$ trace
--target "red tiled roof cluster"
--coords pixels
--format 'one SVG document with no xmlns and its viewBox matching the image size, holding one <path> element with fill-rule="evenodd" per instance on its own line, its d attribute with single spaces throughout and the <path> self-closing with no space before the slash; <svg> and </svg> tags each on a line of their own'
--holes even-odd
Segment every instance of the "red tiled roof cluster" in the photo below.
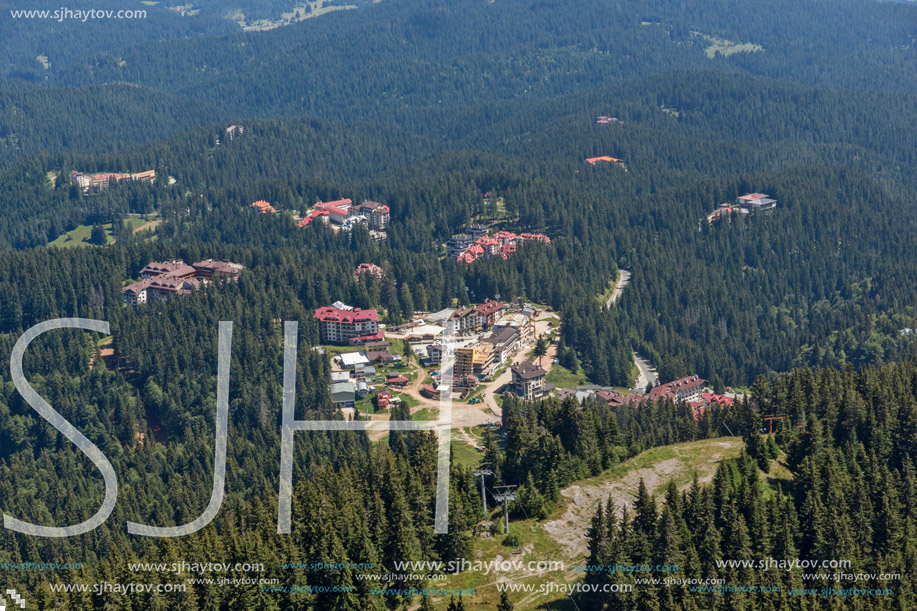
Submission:
<svg viewBox="0 0 917 611">
<path fill-rule="evenodd" d="M 725 407 L 732 407 L 734 404 L 734 398 L 712 393 L 703 393 L 702 397 L 705 402 L 709 404 L 716 404 Z"/>
<path fill-rule="evenodd" d="M 380 280 L 382 280 L 385 276 L 384 270 L 379 266 L 372 263 L 360 263 L 353 272 L 354 279 L 359 280 L 360 275 L 364 273 L 370 273 Z"/>
<path fill-rule="evenodd" d="M 488 316 L 498 311 L 504 307 L 503 302 L 499 301 L 488 301 L 484 303 L 477 306 L 476 307 L 477 312 L 483 315 Z"/>
<path fill-rule="evenodd" d="M 510 255 L 514 254 L 518 248 L 517 244 L 513 242 L 508 242 L 503 244 L 500 248 L 500 254 L 504 259 L 508 259 Z"/>
<path fill-rule="evenodd" d="M 353 323 L 369 321 L 374 321 L 378 322 L 378 315 L 376 309 L 362 309 L 346 310 L 337 308 L 333 306 L 327 306 L 316 309 L 314 317 L 320 321 L 348 323 Z"/>
<path fill-rule="evenodd" d="M 330 214 L 325 210 L 321 210 L 317 209 L 311 211 L 307 216 L 298 223 L 298 227 L 303 227 L 307 226 L 315 219 L 322 216 L 327 216 Z"/>
<path fill-rule="evenodd" d="M 151 262 L 139 271 L 141 276 L 173 276 L 182 277 L 193 276 L 196 272 L 195 268 L 186 264 L 180 260 L 169 260 L 161 262 Z"/>
<path fill-rule="evenodd" d="M 651 390 L 648 396 L 652 399 L 670 398 L 674 398 L 676 392 L 681 391 L 692 390 L 704 386 L 706 380 L 700 378 L 696 376 L 689 376 L 664 384 L 657 386 Z"/>
<path fill-rule="evenodd" d="M 257 210 L 263 214 L 274 213 L 278 211 L 274 208 L 271 204 L 263 200 L 259 200 L 249 205 L 250 207 Z"/>
<path fill-rule="evenodd" d="M 522 244 L 527 241 L 535 241 L 550 244 L 550 238 L 544 234 L 536 233 L 525 233 L 519 234 L 501 230 L 490 236 L 482 236 L 464 250 L 457 259 L 458 262 L 469 264 L 482 257 L 488 257 L 492 255 L 499 255 L 504 259 L 508 259 L 518 248 Z"/>
</svg>

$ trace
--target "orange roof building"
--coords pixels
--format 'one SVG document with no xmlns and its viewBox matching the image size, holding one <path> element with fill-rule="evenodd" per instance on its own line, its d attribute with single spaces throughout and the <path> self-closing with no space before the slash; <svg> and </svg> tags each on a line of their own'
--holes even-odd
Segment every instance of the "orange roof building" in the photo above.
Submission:
<svg viewBox="0 0 917 611">
<path fill-rule="evenodd" d="M 258 200 L 249 206 L 263 214 L 276 213 L 276 209 L 269 203 L 263 200 Z"/>
</svg>

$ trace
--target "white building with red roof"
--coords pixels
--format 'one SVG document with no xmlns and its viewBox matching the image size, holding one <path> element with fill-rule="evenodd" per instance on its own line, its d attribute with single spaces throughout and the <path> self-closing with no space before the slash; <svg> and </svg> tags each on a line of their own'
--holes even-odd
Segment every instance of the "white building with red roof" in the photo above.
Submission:
<svg viewBox="0 0 917 611">
<path fill-rule="evenodd" d="M 657 386 L 648 393 L 648 398 L 655 400 L 666 399 L 690 402 L 702 401 L 704 387 L 706 380 L 702 379 L 697 376 L 688 376 L 671 382 Z"/>
<path fill-rule="evenodd" d="M 333 306 L 325 306 L 317 309 L 314 316 L 319 322 L 321 340 L 323 343 L 342 344 L 350 343 L 350 340 L 365 341 L 374 341 L 381 338 L 378 326 L 378 312 L 374 309 L 343 309 Z"/>
</svg>

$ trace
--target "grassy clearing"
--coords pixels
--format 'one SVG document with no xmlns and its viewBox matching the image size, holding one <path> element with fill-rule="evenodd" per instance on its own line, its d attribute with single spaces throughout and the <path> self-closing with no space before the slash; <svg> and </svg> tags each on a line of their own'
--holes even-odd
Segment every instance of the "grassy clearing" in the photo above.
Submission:
<svg viewBox="0 0 917 611">
<path fill-rule="evenodd" d="M 317 17 L 334 11 L 356 9 L 357 5 L 334 5 L 328 6 L 326 0 L 313 0 L 294 6 L 290 12 L 282 13 L 281 18 L 276 20 L 264 19 L 257 20 L 249 24 L 241 10 L 234 11 L 228 16 L 246 31 L 265 31 L 288 25 L 308 19 Z"/>
<path fill-rule="evenodd" d="M 413 397 L 409 395 L 402 393 L 398 392 L 394 392 L 392 396 L 398 397 L 410 408 L 416 407 L 419 403 L 419 401 Z"/>
<path fill-rule="evenodd" d="M 93 246 L 90 241 L 92 226 L 83 224 L 59 236 L 48 245 L 64 248 L 83 246 Z M 134 233 L 143 230 L 152 230 L 161 223 L 161 219 L 157 218 L 153 215 L 148 215 L 146 219 L 138 215 L 131 215 L 124 219 L 124 225 Z M 114 242 L 112 223 L 107 223 L 102 225 L 106 235 L 107 245 Z"/>
<path fill-rule="evenodd" d="M 456 463 L 466 467 L 476 465 L 481 461 L 482 454 L 467 445 L 463 439 L 451 439 L 452 460 Z"/>
<path fill-rule="evenodd" d="M 131 227 L 134 234 L 142 232 L 148 232 L 153 233 L 158 226 L 162 223 L 162 219 L 153 219 L 155 220 L 145 221 L 139 220 L 139 223 L 132 223 Z M 129 222 L 134 221 L 139 219 L 128 219 Z"/>
<path fill-rule="evenodd" d="M 725 39 L 707 35 L 699 32 L 692 32 L 693 35 L 703 38 L 708 44 L 704 51 L 706 57 L 713 59 L 717 53 L 721 54 L 726 57 L 738 53 L 751 53 L 765 51 L 762 46 L 752 43 L 738 43 Z"/>
<path fill-rule="evenodd" d="M 570 370 L 558 364 L 554 364 L 545 379 L 546 383 L 551 383 L 560 388 L 575 388 L 579 386 L 588 385 L 589 382 L 582 370 L 576 373 L 571 372 Z"/>
<path fill-rule="evenodd" d="M 430 408 L 424 408 L 412 414 L 411 419 L 415 421 L 430 421 L 438 419 L 438 413 L 434 410 Z"/>
<path fill-rule="evenodd" d="M 92 229 L 92 225 L 80 225 L 70 231 L 61 235 L 49 244 L 49 246 L 62 247 L 93 246 L 89 241 Z M 107 244 L 113 241 L 110 222 L 102 226 L 106 233 Z"/>
<path fill-rule="evenodd" d="M 331 344 L 323 344 L 319 346 L 327 352 L 337 354 L 353 352 L 358 352 L 365 349 L 363 348 L 365 347 L 357 345 L 355 346 L 350 346 Z"/>
</svg>

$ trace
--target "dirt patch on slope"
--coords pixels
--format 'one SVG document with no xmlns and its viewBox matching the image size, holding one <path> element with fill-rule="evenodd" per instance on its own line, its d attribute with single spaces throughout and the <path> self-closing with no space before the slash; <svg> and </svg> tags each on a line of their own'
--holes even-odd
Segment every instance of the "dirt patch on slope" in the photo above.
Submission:
<svg viewBox="0 0 917 611">
<path fill-rule="evenodd" d="M 741 447 L 741 439 L 709 440 L 674 446 L 676 457 L 663 460 L 648 467 L 634 469 L 619 478 L 594 484 L 585 483 L 568 487 L 561 492 L 564 511 L 560 518 L 546 522 L 542 525 L 546 533 L 563 548 L 566 557 L 573 559 L 583 558 L 587 553 L 587 532 L 598 503 L 605 503 L 610 496 L 620 512 L 625 506 L 632 507 L 641 478 L 651 494 L 656 494 L 671 481 L 675 481 L 681 489 L 690 485 L 695 470 L 702 484 L 711 481 L 718 463 L 724 459 L 737 456 Z"/>
</svg>

